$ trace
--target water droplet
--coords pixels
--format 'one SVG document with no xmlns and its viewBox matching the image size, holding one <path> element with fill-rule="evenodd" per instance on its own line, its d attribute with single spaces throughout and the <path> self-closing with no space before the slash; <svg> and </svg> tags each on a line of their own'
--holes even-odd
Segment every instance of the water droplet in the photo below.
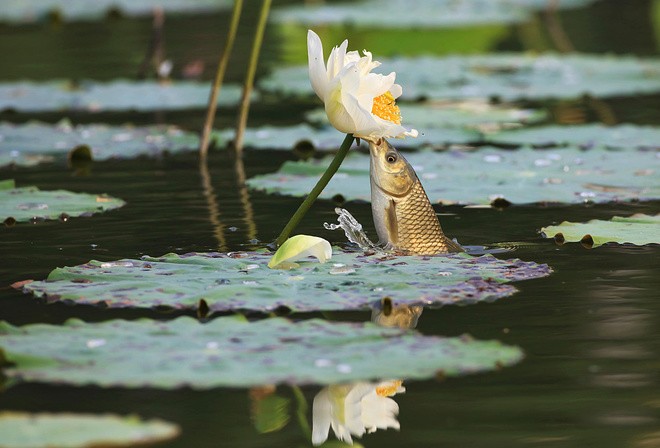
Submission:
<svg viewBox="0 0 660 448">
<path fill-rule="evenodd" d="M 91 349 L 97 348 L 102 346 L 106 344 L 106 340 L 104 339 L 91 339 L 86 342 L 86 346 Z"/>
</svg>

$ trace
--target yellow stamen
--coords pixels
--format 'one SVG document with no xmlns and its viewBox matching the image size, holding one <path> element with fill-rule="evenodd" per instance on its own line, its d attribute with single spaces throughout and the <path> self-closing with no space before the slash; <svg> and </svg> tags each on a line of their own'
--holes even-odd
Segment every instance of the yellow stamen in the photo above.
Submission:
<svg viewBox="0 0 660 448">
<path fill-rule="evenodd" d="M 401 116 L 399 107 L 395 104 L 395 99 L 389 91 L 379 96 L 374 98 L 372 109 L 372 114 L 373 114 L 387 121 L 397 124 L 401 124 Z"/>
<path fill-rule="evenodd" d="M 402 386 L 402 380 L 395 380 L 387 385 L 383 385 L 376 388 L 376 395 L 383 397 L 388 397 L 396 394 L 398 389 Z"/>
</svg>

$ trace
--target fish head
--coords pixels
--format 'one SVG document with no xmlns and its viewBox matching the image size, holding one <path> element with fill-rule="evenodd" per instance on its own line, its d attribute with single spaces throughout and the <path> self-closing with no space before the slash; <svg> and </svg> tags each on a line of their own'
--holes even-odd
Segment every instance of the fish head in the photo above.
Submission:
<svg viewBox="0 0 660 448">
<path fill-rule="evenodd" d="M 369 142 L 371 164 L 370 175 L 373 182 L 384 192 L 392 196 L 398 196 L 405 195 L 413 186 L 416 181 L 417 177 L 413 169 L 407 161 L 385 138 L 381 138 Z"/>
</svg>

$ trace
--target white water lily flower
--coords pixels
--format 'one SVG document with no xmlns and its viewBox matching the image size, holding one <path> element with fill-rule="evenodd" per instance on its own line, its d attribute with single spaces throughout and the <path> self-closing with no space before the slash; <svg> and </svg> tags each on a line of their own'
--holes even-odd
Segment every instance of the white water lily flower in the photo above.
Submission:
<svg viewBox="0 0 660 448">
<path fill-rule="evenodd" d="M 272 269 L 290 269 L 298 266 L 295 261 L 311 256 L 316 257 L 320 263 L 324 263 L 332 257 L 332 249 L 330 243 L 325 239 L 318 237 L 306 235 L 295 235 L 284 242 L 277 251 L 268 263 L 268 267 Z"/>
<path fill-rule="evenodd" d="M 352 436 L 361 437 L 366 433 L 371 433 L 379 429 L 393 428 L 398 430 L 400 425 L 397 419 L 399 408 L 397 403 L 390 396 L 406 391 L 400 380 L 375 383 L 363 382 L 341 385 L 334 385 L 324 388 L 315 396 L 313 404 L 312 441 L 313 445 L 320 445 L 327 440 L 331 426 L 337 438 L 342 441 L 353 444 Z"/>
<path fill-rule="evenodd" d="M 387 76 L 370 72 L 381 64 L 372 60 L 372 54 L 364 49 L 362 58 L 357 51 L 346 52 L 349 41 L 345 40 L 340 46 L 332 49 L 326 65 L 324 61 L 322 44 L 318 35 L 309 29 L 307 38 L 308 50 L 309 76 L 313 89 L 324 104 L 330 123 L 340 131 L 359 137 L 374 140 L 382 137 L 387 138 L 395 137 L 400 138 L 407 136 L 417 137 L 418 131 L 401 126 L 401 114 L 395 101 L 402 93 L 401 86 L 394 83 L 396 75 L 393 71 Z"/>
</svg>

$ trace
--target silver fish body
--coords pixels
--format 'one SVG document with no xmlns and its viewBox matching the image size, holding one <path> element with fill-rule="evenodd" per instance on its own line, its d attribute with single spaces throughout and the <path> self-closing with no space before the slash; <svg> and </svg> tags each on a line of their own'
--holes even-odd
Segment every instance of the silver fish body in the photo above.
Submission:
<svg viewBox="0 0 660 448">
<path fill-rule="evenodd" d="M 383 138 L 369 143 L 370 151 L 370 171 L 372 212 L 375 226 L 381 243 L 387 248 L 411 254 L 429 255 L 464 251 L 460 245 L 444 235 L 437 216 L 414 169 L 400 153 Z"/>
</svg>

